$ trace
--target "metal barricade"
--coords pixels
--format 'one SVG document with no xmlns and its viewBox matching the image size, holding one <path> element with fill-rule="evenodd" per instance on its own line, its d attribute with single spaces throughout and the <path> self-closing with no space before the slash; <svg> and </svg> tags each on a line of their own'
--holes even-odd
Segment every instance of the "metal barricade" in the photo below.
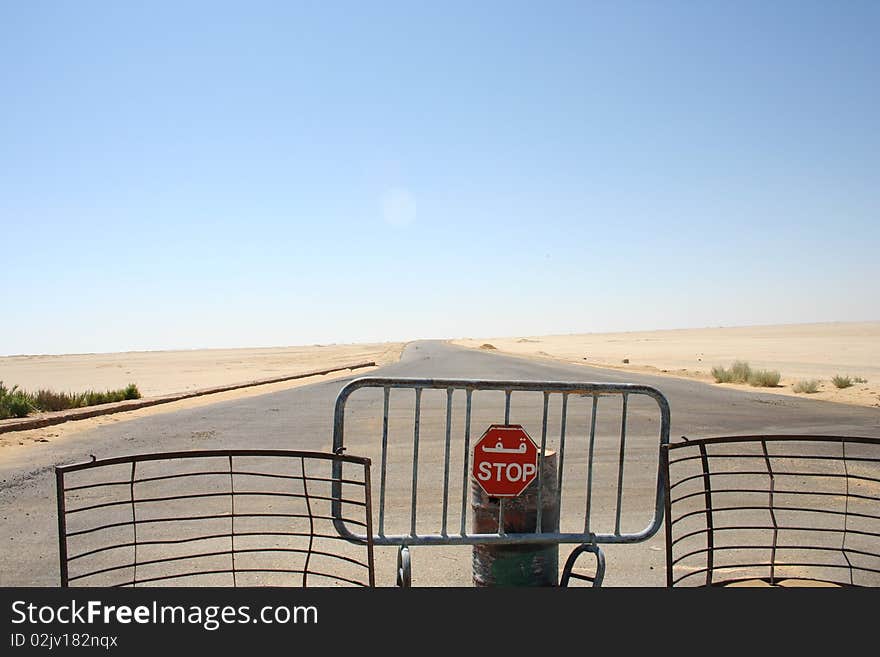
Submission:
<svg viewBox="0 0 880 657">
<path fill-rule="evenodd" d="M 664 447 L 663 460 L 668 484 L 666 522 L 667 586 L 760 585 L 813 585 L 822 584 L 880 586 L 880 438 L 795 435 L 760 435 L 705 438 L 680 442 Z"/>
<path fill-rule="evenodd" d="M 659 449 L 669 441 L 670 413 L 666 397 L 650 386 L 631 384 L 396 378 L 365 377 L 348 383 L 337 396 L 334 418 L 333 449 L 338 454 L 347 449 L 372 456 L 381 465 L 378 481 L 378 517 L 373 538 L 375 545 L 400 547 L 398 583 L 408 581 L 410 546 L 580 544 L 591 547 L 574 551 L 562 577 L 567 583 L 576 557 L 587 551 L 597 557 L 596 584 L 600 584 L 605 562 L 599 544 L 637 543 L 651 538 L 662 525 L 664 488 Z M 475 533 L 469 530 L 468 496 L 472 447 L 483 427 L 495 424 L 509 425 L 514 421 L 529 428 L 539 448 L 538 478 L 542 477 L 546 450 L 554 448 L 558 459 L 556 490 L 562 518 L 558 531 L 542 530 L 542 485 L 538 482 L 537 529 L 530 533 L 504 533 L 505 499 L 498 500 L 498 533 Z M 336 529 L 341 535 L 360 541 L 367 536 L 344 521 L 335 505 Z M 632 517 L 622 512 L 628 499 L 635 500 L 646 523 L 632 530 Z M 578 513 L 565 513 L 568 497 L 573 498 Z M 630 427 L 633 414 L 640 425 L 634 435 Z M 635 476 L 627 471 L 635 464 L 643 466 Z M 598 528 L 597 520 L 603 520 L 608 527 Z"/>
<path fill-rule="evenodd" d="M 61 586 L 207 585 L 212 586 L 374 586 L 370 465 L 369 459 L 314 452 L 279 450 L 209 450 L 143 454 L 56 467 L 59 550 Z M 360 538 L 338 536 L 332 524 L 339 520 L 362 529 Z"/>
</svg>

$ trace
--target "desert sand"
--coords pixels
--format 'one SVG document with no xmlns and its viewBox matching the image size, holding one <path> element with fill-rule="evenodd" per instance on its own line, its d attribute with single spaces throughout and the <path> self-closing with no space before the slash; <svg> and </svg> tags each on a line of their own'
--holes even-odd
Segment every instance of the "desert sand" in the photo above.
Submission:
<svg viewBox="0 0 880 657">
<path fill-rule="evenodd" d="M 692 378 L 716 385 L 860 405 L 880 407 L 880 322 L 832 323 L 646 331 L 638 332 L 473 338 L 454 340 L 454 344 L 535 358 L 543 358 L 627 371 Z M 747 385 L 715 384 L 710 370 L 717 365 L 728 367 L 733 360 L 745 360 L 754 368 L 777 370 L 782 376 L 779 386 L 774 388 L 753 388 Z M 796 393 L 791 389 L 795 382 L 811 379 L 819 380 L 819 391 L 812 394 Z M 857 383 L 847 389 L 837 389 L 830 380 L 836 375 L 866 378 L 867 383 Z"/>
<path fill-rule="evenodd" d="M 120 388 L 135 382 L 144 397 L 148 397 L 288 375 L 373 360 L 380 366 L 398 360 L 403 343 L 298 346 L 271 348 L 213 349 L 178 351 L 159 351 L 58 355 L 25 355 L 0 358 L 0 380 L 8 386 L 15 384 L 26 390 L 45 388 L 57 391 L 81 392 L 90 389 L 99 390 Z"/>
<path fill-rule="evenodd" d="M 73 391 L 114 389 L 136 382 L 143 396 L 147 397 L 284 376 L 364 362 L 374 361 L 377 367 L 354 370 L 357 375 L 367 375 L 370 371 L 399 359 L 405 343 L 380 343 L 241 349 L 136 352 L 60 355 L 25 355 L 0 358 L 0 380 L 8 386 L 17 385 L 26 390 L 47 388 L 58 391 Z M 350 370 L 250 387 L 192 398 L 145 408 L 84 419 L 43 428 L 0 434 L 0 448 L 24 448 L 32 443 L 56 439 L 104 425 L 278 391 L 352 375 Z"/>
</svg>

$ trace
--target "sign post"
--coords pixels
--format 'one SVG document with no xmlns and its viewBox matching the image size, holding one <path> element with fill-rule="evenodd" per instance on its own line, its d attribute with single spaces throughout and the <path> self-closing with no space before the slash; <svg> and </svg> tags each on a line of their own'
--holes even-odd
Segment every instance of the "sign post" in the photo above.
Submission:
<svg viewBox="0 0 880 657">
<path fill-rule="evenodd" d="M 537 531 L 537 516 L 539 449 L 522 426 L 493 424 L 474 445 L 471 491 L 474 533 L 532 534 Z M 479 544 L 473 546 L 473 581 L 476 586 L 555 586 L 558 579 L 558 545 L 536 544 L 503 545 Z M 557 461 L 555 452 L 545 451 L 541 476 L 542 531 L 550 533 L 558 530 L 559 518 L 557 487 Z"/>
</svg>

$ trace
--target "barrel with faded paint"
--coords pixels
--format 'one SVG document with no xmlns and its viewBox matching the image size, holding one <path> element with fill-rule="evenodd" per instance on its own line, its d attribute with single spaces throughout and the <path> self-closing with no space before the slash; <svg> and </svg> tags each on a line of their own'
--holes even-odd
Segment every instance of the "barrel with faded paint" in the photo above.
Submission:
<svg viewBox="0 0 880 657">
<path fill-rule="evenodd" d="M 545 451 L 541 476 L 533 481 L 519 497 L 504 498 L 490 497 L 472 475 L 471 482 L 472 529 L 475 534 L 493 534 L 499 531 L 499 514 L 504 532 L 508 534 L 533 534 L 537 532 L 539 482 L 543 491 L 541 495 L 541 532 L 552 533 L 559 530 L 559 510 L 557 488 L 557 454 L 552 451 Z M 547 544 L 478 544 L 473 546 L 473 582 L 476 587 L 513 586 L 556 586 L 558 582 L 558 543 L 551 542 Z"/>
</svg>

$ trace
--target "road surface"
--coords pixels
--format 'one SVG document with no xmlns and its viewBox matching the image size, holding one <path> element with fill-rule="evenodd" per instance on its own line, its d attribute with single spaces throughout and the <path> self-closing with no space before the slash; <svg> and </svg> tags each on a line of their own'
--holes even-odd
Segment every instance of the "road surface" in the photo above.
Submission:
<svg viewBox="0 0 880 657">
<path fill-rule="evenodd" d="M 333 405 L 339 389 L 356 376 L 265 395 L 128 421 L 83 432 L 55 442 L 41 443 L 3 459 L 0 469 L 0 586 L 54 586 L 58 584 L 57 542 L 53 467 L 57 464 L 146 452 L 227 448 L 271 448 L 329 451 L 331 444 Z M 671 437 L 764 433 L 793 433 L 880 436 L 880 410 L 756 392 L 735 391 L 684 379 L 652 376 L 508 356 L 492 352 L 469 350 L 433 340 L 409 344 L 399 362 L 370 373 L 375 376 L 642 383 L 658 388 L 671 403 Z M 652 540 L 638 545 L 609 546 L 605 586 L 661 586 L 665 584 L 663 529 Z M 414 585 L 435 586 L 469 586 L 471 581 L 470 547 L 419 547 L 412 549 Z M 634 475 L 628 481 L 642 485 L 643 496 L 627 497 L 627 511 L 637 523 L 650 514 L 653 501 L 649 485 L 655 475 L 656 439 L 647 428 L 640 440 L 647 441 L 645 450 L 634 446 Z M 424 442 L 420 468 L 442 472 L 441 441 L 431 437 L 443 435 L 443 413 L 428 414 L 423 421 Z M 395 548 L 377 548 L 377 584 L 393 585 Z M 377 437 L 374 423 L 347 441 L 350 454 L 373 449 L 367 442 Z M 355 414 L 381 418 L 382 395 L 364 395 Z M 406 494 L 409 481 L 389 481 L 389 491 Z M 389 508 L 388 515 L 409 513 L 408 502 Z M 437 507 L 438 497 L 423 500 L 427 508 Z M 524 413 L 532 413 L 537 406 L 526 404 Z M 581 431 L 572 419 L 571 432 Z M 563 560 L 569 548 L 562 547 Z"/>
</svg>

